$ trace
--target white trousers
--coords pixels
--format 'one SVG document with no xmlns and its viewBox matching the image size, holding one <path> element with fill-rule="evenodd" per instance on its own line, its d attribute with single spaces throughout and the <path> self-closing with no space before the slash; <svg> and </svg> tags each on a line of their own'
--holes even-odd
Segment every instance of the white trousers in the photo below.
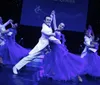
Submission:
<svg viewBox="0 0 100 85">
<path fill-rule="evenodd" d="M 29 63 L 33 60 L 37 58 L 41 58 L 41 55 L 43 58 L 44 54 L 42 53 L 42 49 L 43 51 L 47 46 L 48 44 L 49 46 L 49 40 L 57 44 L 61 44 L 61 42 L 57 39 L 54 37 L 52 36 L 48 39 L 46 39 L 40 38 L 38 43 L 37 44 L 29 53 L 29 55 L 25 57 L 16 64 L 15 67 L 19 70 L 24 66 Z"/>
</svg>

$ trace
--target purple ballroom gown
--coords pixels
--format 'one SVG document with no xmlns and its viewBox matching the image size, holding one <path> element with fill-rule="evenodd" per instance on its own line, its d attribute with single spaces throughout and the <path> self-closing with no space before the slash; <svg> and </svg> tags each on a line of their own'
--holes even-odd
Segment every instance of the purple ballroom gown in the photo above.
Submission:
<svg viewBox="0 0 100 85">
<path fill-rule="evenodd" d="M 55 80 L 70 80 L 78 76 L 83 71 L 84 67 L 84 62 L 82 58 L 81 59 L 79 55 L 75 55 L 75 54 L 69 52 L 64 44 L 62 44 L 58 45 L 52 42 L 51 41 L 50 47 L 51 45 L 51 51 L 47 54 L 45 56 L 43 64 L 44 63 L 43 67 L 44 65 L 44 76 L 50 77 L 54 79 Z M 61 34 L 58 32 L 56 32 L 56 37 L 61 40 L 60 38 Z"/>
<path fill-rule="evenodd" d="M 86 50 L 86 52 L 87 52 L 83 59 L 86 61 L 86 66 L 84 71 L 83 72 L 84 74 L 88 74 L 92 76 L 99 77 L 100 77 L 100 57 L 97 52 L 93 52 L 91 49 L 90 51 L 88 47 Z M 98 45 L 98 42 L 95 46 L 95 49 L 99 50 L 98 49 L 99 43 Z M 90 38 L 88 37 L 90 40 L 91 38 L 90 36 Z"/>
<path fill-rule="evenodd" d="M 6 46 L 8 50 L 9 53 L 8 57 L 9 56 L 10 63 L 8 64 L 13 64 L 13 65 L 17 63 L 20 59 L 27 55 L 28 55 L 28 54 L 30 50 L 25 48 L 20 45 L 15 41 L 15 37 L 17 33 L 16 29 L 14 28 L 9 28 L 10 32 L 12 32 L 12 35 L 10 36 L 6 34 L 5 36 L 6 38 Z"/>
<path fill-rule="evenodd" d="M 2 45 L 0 43 L 0 57 L 2 57 L 3 63 L 4 64 L 10 64 L 10 58 L 7 46 L 6 44 Z M 4 42 L 6 43 L 5 40 Z M 2 40 L 2 42 L 3 42 L 3 41 Z"/>
</svg>

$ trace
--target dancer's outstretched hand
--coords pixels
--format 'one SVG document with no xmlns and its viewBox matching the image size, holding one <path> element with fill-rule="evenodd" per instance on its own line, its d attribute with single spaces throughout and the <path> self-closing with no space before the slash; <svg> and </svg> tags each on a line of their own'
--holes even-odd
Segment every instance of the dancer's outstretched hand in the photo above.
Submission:
<svg viewBox="0 0 100 85">
<path fill-rule="evenodd" d="M 53 18 L 55 14 L 55 13 L 54 9 L 51 13 L 50 17 Z"/>
<path fill-rule="evenodd" d="M 11 19 L 8 20 L 10 21 L 8 22 L 13 23 L 13 20 Z"/>
</svg>

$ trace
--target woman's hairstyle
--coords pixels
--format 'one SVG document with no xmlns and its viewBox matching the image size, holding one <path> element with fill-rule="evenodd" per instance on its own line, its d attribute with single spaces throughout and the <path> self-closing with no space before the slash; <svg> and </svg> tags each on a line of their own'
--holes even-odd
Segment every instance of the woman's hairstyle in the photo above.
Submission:
<svg viewBox="0 0 100 85">
<path fill-rule="evenodd" d="M 93 39 L 95 38 L 93 30 L 91 25 L 88 25 L 88 27 L 85 32 L 85 36 L 86 34 L 89 38 L 89 34 L 88 36 L 89 32 L 90 32 Z"/>
<path fill-rule="evenodd" d="M 89 25 L 88 28 L 88 30 L 91 30 L 91 35 L 94 36 L 94 33 L 91 25 Z"/>
</svg>

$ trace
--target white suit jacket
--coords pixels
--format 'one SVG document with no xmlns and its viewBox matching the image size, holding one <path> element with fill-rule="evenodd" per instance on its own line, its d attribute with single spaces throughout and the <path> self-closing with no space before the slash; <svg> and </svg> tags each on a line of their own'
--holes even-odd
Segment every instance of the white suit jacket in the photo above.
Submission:
<svg viewBox="0 0 100 85">
<path fill-rule="evenodd" d="M 33 54 L 38 52 L 44 49 L 49 43 L 49 38 L 50 36 L 53 32 L 52 28 L 48 26 L 44 23 L 43 22 L 41 33 L 41 37 L 40 37 L 38 42 L 36 46 L 29 52 L 29 54 Z"/>
<path fill-rule="evenodd" d="M 81 55 L 81 59 L 82 58 L 87 54 L 87 51 L 88 47 L 87 49 L 88 44 L 89 46 L 90 44 L 92 40 L 92 39 L 86 36 L 84 36 L 84 41 L 87 46 L 86 46 L 85 47 Z"/>
</svg>

